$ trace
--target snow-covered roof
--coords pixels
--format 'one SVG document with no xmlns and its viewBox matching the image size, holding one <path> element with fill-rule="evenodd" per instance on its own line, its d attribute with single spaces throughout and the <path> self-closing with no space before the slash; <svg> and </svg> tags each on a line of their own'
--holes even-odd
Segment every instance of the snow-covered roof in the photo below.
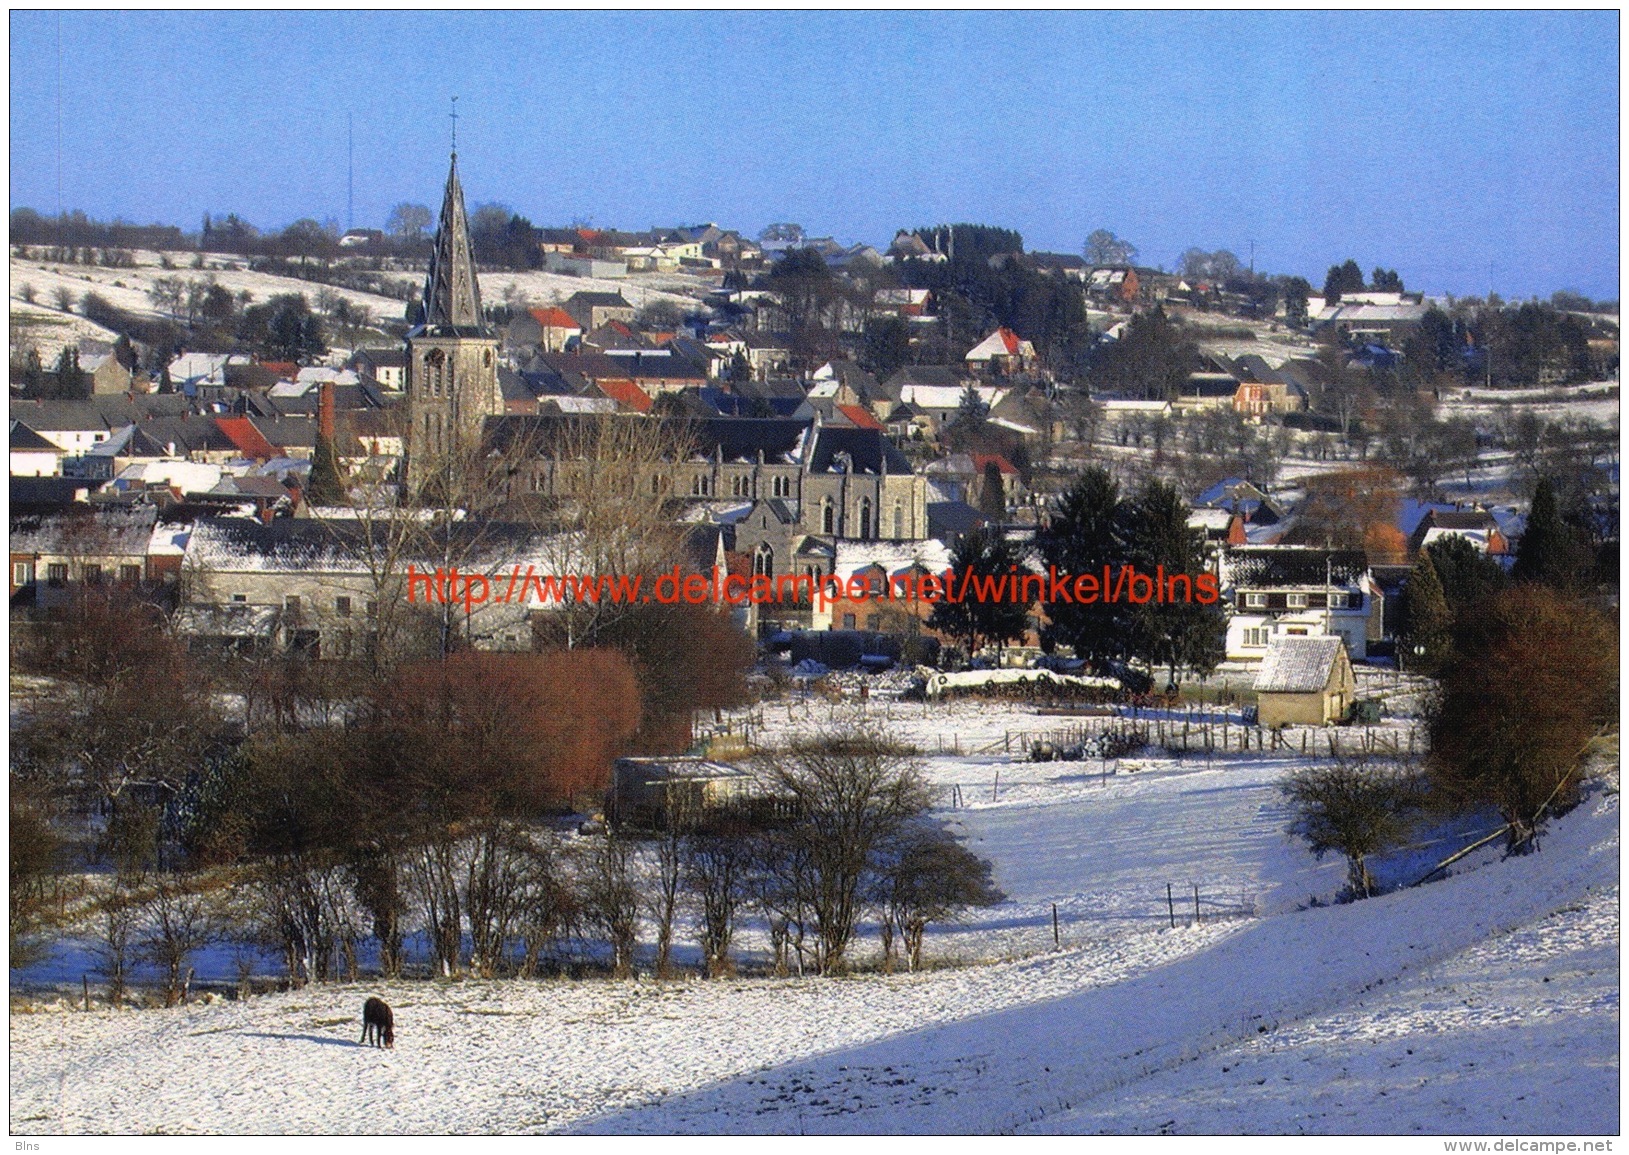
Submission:
<svg viewBox="0 0 1629 1155">
<path fill-rule="evenodd" d="M 909 542 L 858 541 L 837 540 L 833 572 L 844 581 L 854 573 L 879 564 L 890 577 L 920 566 L 933 573 L 941 573 L 951 565 L 951 549 L 942 542 L 934 539 Z"/>
<path fill-rule="evenodd" d="M 1344 649 L 1344 639 L 1337 635 L 1310 637 L 1280 635 L 1272 639 L 1253 687 L 1257 693 L 1314 693 L 1320 691 L 1328 684 L 1339 655 Z"/>
<path fill-rule="evenodd" d="M 928 385 L 906 384 L 901 389 L 900 401 L 925 409 L 951 410 L 959 408 L 967 388 L 959 385 Z M 973 387 L 981 402 L 992 408 L 1005 397 L 1007 390 L 992 386 L 980 385 Z"/>
<path fill-rule="evenodd" d="M 228 471 L 222 465 L 181 460 L 162 460 L 132 463 L 119 472 L 114 479 L 115 488 L 127 488 L 134 483 L 141 483 L 149 487 L 175 487 L 186 493 L 203 493 L 215 488 Z"/>
<path fill-rule="evenodd" d="M 1432 527 L 1426 531 L 1421 543 L 1421 549 L 1427 548 L 1435 542 L 1450 537 L 1460 537 L 1472 544 L 1479 552 L 1487 553 L 1489 546 L 1489 533 L 1485 530 L 1465 529 L 1449 527 Z"/>
</svg>

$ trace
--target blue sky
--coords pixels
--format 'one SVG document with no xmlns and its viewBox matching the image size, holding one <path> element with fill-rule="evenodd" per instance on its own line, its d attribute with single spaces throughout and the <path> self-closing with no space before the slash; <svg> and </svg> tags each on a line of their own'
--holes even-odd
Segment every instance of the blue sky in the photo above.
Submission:
<svg viewBox="0 0 1629 1155">
<path fill-rule="evenodd" d="M 1410 289 L 1525 298 L 1563 288 L 1616 299 L 1619 280 L 1619 15 L 1615 12 L 1286 13 L 900 12 L 267 13 L 106 11 L 61 13 L 61 207 L 196 229 L 203 214 L 233 211 L 265 229 L 308 215 L 347 223 L 347 115 L 355 122 L 354 224 L 377 227 L 401 200 L 436 206 L 447 163 L 450 97 L 458 95 L 460 164 L 470 205 L 499 200 L 543 226 L 579 219 L 629 229 L 712 220 L 754 235 L 772 221 L 797 221 L 812 233 L 885 246 L 897 228 L 964 220 L 1018 228 L 1030 249 L 1078 252 L 1090 231 L 1105 226 L 1139 246 L 1141 262 L 1172 267 L 1184 248 L 1229 249 L 1267 271 L 1303 274 L 1319 285 L 1328 266 L 1346 259 L 1398 269 Z M 58 14 L 13 11 L 11 18 L 11 204 L 53 213 L 58 205 Z"/>
</svg>

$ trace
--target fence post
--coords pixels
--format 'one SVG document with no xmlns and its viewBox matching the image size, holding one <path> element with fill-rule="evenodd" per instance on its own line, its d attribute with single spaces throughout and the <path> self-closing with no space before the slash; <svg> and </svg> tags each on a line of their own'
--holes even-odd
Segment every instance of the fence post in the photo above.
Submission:
<svg viewBox="0 0 1629 1155">
<path fill-rule="evenodd" d="M 1173 895 L 1172 884 L 1168 882 L 1167 887 L 1168 909 L 1169 913 L 1170 927 L 1174 929 L 1175 925 L 1174 914 L 1174 899 Z"/>
<path fill-rule="evenodd" d="M 992 787 L 992 802 L 998 801 L 999 783 L 999 768 L 996 768 L 995 775 Z"/>
<path fill-rule="evenodd" d="M 1200 921 L 1200 912 L 1199 889 L 1197 884 L 1193 884 L 1195 919 L 1196 927 Z"/>
<path fill-rule="evenodd" d="M 1061 946 L 1061 940 L 1057 905 L 1053 902 L 1052 907 L 1052 916 L 1054 936 L 1054 944 L 1056 949 Z"/>
</svg>

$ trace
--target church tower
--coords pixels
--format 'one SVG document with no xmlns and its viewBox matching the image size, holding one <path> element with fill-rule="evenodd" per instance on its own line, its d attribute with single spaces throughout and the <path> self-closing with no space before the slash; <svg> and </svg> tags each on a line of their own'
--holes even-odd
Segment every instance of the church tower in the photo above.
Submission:
<svg viewBox="0 0 1629 1155">
<path fill-rule="evenodd" d="M 427 481 L 465 470 L 480 441 L 485 419 L 505 412 L 497 372 L 498 339 L 483 316 L 463 193 L 453 152 L 423 298 L 423 320 L 407 333 L 406 379 L 407 409 L 410 423 L 406 448 L 406 479 L 410 495 L 420 493 Z"/>
</svg>

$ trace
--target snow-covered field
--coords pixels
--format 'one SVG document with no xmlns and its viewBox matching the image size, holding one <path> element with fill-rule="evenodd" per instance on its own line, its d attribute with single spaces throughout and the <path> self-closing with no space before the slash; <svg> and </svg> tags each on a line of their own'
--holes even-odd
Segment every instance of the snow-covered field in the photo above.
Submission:
<svg viewBox="0 0 1629 1155">
<path fill-rule="evenodd" d="M 405 306 L 401 299 L 249 270 L 243 258 L 207 253 L 204 269 L 194 269 L 189 254 L 168 254 L 176 268 L 164 269 L 159 253 L 137 251 L 135 268 L 112 268 L 11 257 L 9 268 L 13 346 L 34 345 L 49 366 L 63 345 L 87 339 L 112 344 L 117 335 L 79 315 L 82 296 L 94 292 L 114 306 L 137 316 L 160 317 L 149 293 L 160 278 L 173 278 L 183 282 L 214 281 L 235 294 L 248 293 L 251 303 L 262 303 L 279 294 L 304 294 L 311 302 L 326 289 L 344 298 L 354 307 L 365 308 L 376 321 L 395 321 L 403 318 Z M 510 297 L 535 307 L 560 303 L 576 292 L 621 292 L 635 308 L 666 300 L 685 308 L 694 307 L 694 294 L 712 286 L 710 282 L 680 274 L 642 274 L 619 280 L 584 278 L 541 272 L 481 274 L 482 300 L 493 305 Z M 424 272 L 405 270 L 384 275 L 417 288 L 422 287 Z M 66 292 L 72 306 L 67 312 L 58 307 L 59 294 Z M 35 296 L 32 304 L 23 298 L 26 291 Z"/>
<path fill-rule="evenodd" d="M 1316 861 L 1288 835 L 1277 785 L 1291 763 L 1269 755 L 1128 758 L 1118 763 L 1025 763 L 993 747 L 1017 729 L 1043 734 L 1068 720 L 962 702 L 939 712 L 897 702 L 879 708 L 894 729 L 918 742 L 947 727 L 963 750 L 927 758 L 943 794 L 960 784 L 962 806 L 943 812 L 993 864 L 1007 901 L 929 939 L 936 967 L 914 975 L 789 979 L 488 982 L 337 985 L 165 1011 L 75 1011 L 58 1004 L 10 1017 L 11 1128 L 15 1134 L 178 1133 L 890 1132 L 1607 1133 L 1618 1130 L 1618 815 L 1615 767 L 1525 860 L 1468 859 L 1445 881 L 1347 906 L 1309 906 L 1340 888 L 1343 865 Z M 358 1046 L 360 1000 L 377 991 L 397 1008 L 398 1045 L 388 1053 Z M 811 724 L 819 710 L 771 712 L 760 723 L 772 735 Z M 1403 858 L 1435 862 L 1442 848 L 1429 846 Z M 1057 904 L 1062 947 L 1052 945 L 1052 905 Z M 1206 919 L 1191 921 L 1196 883 Z"/>
</svg>

